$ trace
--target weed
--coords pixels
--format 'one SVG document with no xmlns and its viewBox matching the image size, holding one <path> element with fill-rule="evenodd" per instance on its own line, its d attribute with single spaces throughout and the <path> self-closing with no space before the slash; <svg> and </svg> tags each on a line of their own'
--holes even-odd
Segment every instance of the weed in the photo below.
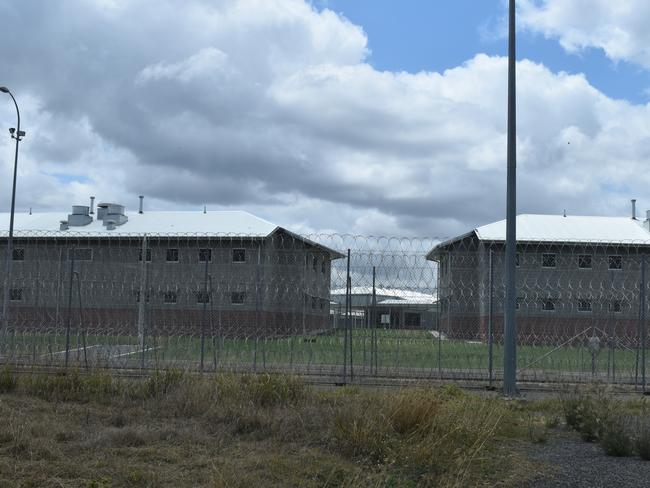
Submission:
<svg viewBox="0 0 650 488">
<path fill-rule="evenodd" d="M 634 451 L 634 444 L 631 437 L 626 431 L 624 423 L 620 419 L 607 422 L 602 430 L 602 433 L 600 443 L 607 456 L 624 457 L 633 455 Z"/>
<path fill-rule="evenodd" d="M 650 460 L 650 426 L 648 423 L 644 423 L 639 429 L 635 444 L 637 452 L 642 459 L 646 460 Z"/>
<path fill-rule="evenodd" d="M 0 370 L 0 393 L 7 393 L 12 392 L 16 389 L 17 383 L 17 379 L 15 375 L 11 369 L 7 366 Z"/>
</svg>

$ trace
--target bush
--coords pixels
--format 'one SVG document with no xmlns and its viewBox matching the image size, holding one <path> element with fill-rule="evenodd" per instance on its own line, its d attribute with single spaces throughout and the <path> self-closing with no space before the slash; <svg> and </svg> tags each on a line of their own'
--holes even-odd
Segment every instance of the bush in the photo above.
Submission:
<svg viewBox="0 0 650 488">
<path fill-rule="evenodd" d="M 637 451 L 640 457 L 645 460 L 650 460 L 650 425 L 646 424 L 639 429 L 639 432 L 635 442 Z"/>
<path fill-rule="evenodd" d="M 634 452 L 634 447 L 633 442 L 629 434 L 628 434 L 622 421 L 611 421 L 606 424 L 602 430 L 600 443 L 606 454 L 610 456 L 621 457 L 631 456 Z"/>
<path fill-rule="evenodd" d="M 594 393 L 577 391 L 561 397 L 561 403 L 565 419 L 567 426 L 578 432 L 583 440 L 589 442 L 593 442 L 597 441 L 602 437 L 605 426 L 611 421 L 613 414 L 614 406 L 609 396 L 600 390 Z"/>
<path fill-rule="evenodd" d="M 15 390 L 17 386 L 17 379 L 15 375 L 12 370 L 8 367 L 4 367 L 0 372 L 0 393 L 7 393 L 11 392 Z"/>
</svg>

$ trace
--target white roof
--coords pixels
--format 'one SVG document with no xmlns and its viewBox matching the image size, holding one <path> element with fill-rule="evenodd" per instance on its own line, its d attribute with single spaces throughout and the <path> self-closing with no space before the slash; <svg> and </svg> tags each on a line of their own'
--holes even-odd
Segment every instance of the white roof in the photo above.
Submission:
<svg viewBox="0 0 650 488">
<path fill-rule="evenodd" d="M 211 234 L 243 236 L 269 236 L 278 226 L 244 211 L 209 211 L 205 213 L 201 211 L 194 212 L 172 211 L 146 211 L 142 214 L 127 211 L 128 221 L 112 230 L 107 230 L 102 221 L 95 219 L 86 226 L 72 226 L 62 232 L 59 228 L 61 220 L 67 220 L 68 214 L 63 212 L 32 213 L 16 213 L 14 224 L 15 235 L 25 237 L 59 237 L 79 235 L 89 237 L 109 236 L 114 237 L 148 234 L 156 235 Z M 8 236 L 9 213 L 0 213 L 0 236 Z"/>
<path fill-rule="evenodd" d="M 377 302 L 382 304 L 395 303 L 428 304 L 434 304 L 437 299 L 435 295 L 428 294 L 407 289 L 385 288 L 375 287 L 375 295 L 378 297 L 388 297 L 388 298 Z M 372 295 L 372 286 L 359 286 L 350 288 L 352 296 L 359 296 Z M 331 296 L 341 296 L 346 294 L 346 288 L 339 288 L 331 291 Z"/>
<path fill-rule="evenodd" d="M 575 216 L 522 214 L 517 216 L 516 222 L 517 232 L 517 240 L 521 241 L 546 242 L 581 242 L 616 243 L 650 241 L 650 232 L 643 227 L 643 221 L 633 219 L 626 217 Z M 480 240 L 497 241 L 504 241 L 506 237 L 506 221 L 503 220 L 479 227 L 474 231 Z"/>
</svg>

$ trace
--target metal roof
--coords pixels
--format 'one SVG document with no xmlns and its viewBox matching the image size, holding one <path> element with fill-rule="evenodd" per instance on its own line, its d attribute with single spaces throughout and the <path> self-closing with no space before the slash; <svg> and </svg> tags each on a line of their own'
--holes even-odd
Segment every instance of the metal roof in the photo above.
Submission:
<svg viewBox="0 0 650 488">
<path fill-rule="evenodd" d="M 628 217 L 578 216 L 546 215 L 532 214 L 519 214 L 516 219 L 517 235 L 518 242 L 560 243 L 626 244 L 650 244 L 650 232 L 644 226 L 646 221 L 633 219 Z M 482 241 L 503 242 L 506 237 L 506 220 L 496 222 L 479 227 L 470 232 L 445 241 L 437 245 L 428 253 L 427 258 L 431 258 L 436 250 L 473 235 Z"/>
<path fill-rule="evenodd" d="M 389 302 L 400 303 L 423 304 L 434 304 L 438 298 L 434 295 L 415 291 L 407 289 L 387 288 L 375 287 L 375 297 L 386 297 L 377 303 L 385 303 Z M 350 288 L 352 296 L 359 296 L 372 295 L 372 286 L 358 286 Z M 331 290 L 331 296 L 343 296 L 347 293 L 345 288 Z"/>
<path fill-rule="evenodd" d="M 145 211 L 144 213 L 128 212 L 128 221 L 112 230 L 108 230 L 101 220 L 97 219 L 95 214 L 92 222 L 84 226 L 71 226 L 66 230 L 60 230 L 60 222 L 68 219 L 68 212 L 15 213 L 14 236 L 26 238 L 63 238 L 67 237 L 94 238 L 138 237 L 144 235 L 167 237 L 195 236 L 254 237 L 267 237 L 276 232 L 283 231 L 300 240 L 314 246 L 322 248 L 329 252 L 336 258 L 343 257 L 343 254 L 244 211 Z M 0 238 L 8 236 L 9 213 L 0 213 Z"/>
</svg>

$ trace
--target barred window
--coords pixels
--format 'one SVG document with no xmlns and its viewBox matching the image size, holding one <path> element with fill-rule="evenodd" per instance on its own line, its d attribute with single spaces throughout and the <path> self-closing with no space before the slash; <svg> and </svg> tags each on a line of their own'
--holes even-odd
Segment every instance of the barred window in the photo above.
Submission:
<svg viewBox="0 0 650 488">
<path fill-rule="evenodd" d="M 14 288 L 16 289 L 10 289 L 9 294 L 9 300 L 12 301 L 22 301 L 23 299 L 23 289 L 19 288 Z"/>
<path fill-rule="evenodd" d="M 211 262 L 212 258 L 212 257 L 211 253 L 212 249 L 206 248 L 201 248 L 203 249 L 199 249 L 198 256 L 199 263 L 200 262 Z"/>
<path fill-rule="evenodd" d="M 551 299 L 547 299 L 542 302 L 542 310 L 548 312 L 554 312 L 556 309 L 556 305 L 555 300 Z"/>
<path fill-rule="evenodd" d="M 591 269 L 592 267 L 592 256 L 590 255 L 579 255 L 578 258 L 578 268 L 581 269 Z"/>
<path fill-rule="evenodd" d="M 151 262 L 152 260 L 152 253 L 150 248 L 147 248 L 145 253 L 146 255 L 146 260 L 147 262 Z M 140 249 L 139 252 L 139 261 L 142 261 L 142 249 Z"/>
<path fill-rule="evenodd" d="M 209 292 L 203 291 L 199 291 L 197 294 L 197 303 L 202 304 L 206 304 L 210 302 L 210 296 Z"/>
<path fill-rule="evenodd" d="M 231 295 L 231 304 L 244 304 L 246 296 L 246 292 L 237 291 L 239 292 L 232 292 Z"/>
<path fill-rule="evenodd" d="M 91 261 L 93 258 L 93 253 L 92 249 L 88 248 L 75 248 L 73 249 L 69 249 L 68 255 L 69 259 L 73 259 L 76 261 Z"/>
<path fill-rule="evenodd" d="M 166 261 L 169 262 L 179 262 L 179 249 L 177 248 L 170 248 L 166 250 Z"/>
<path fill-rule="evenodd" d="M 136 303 L 139 303 L 140 301 L 140 290 L 134 290 L 134 295 L 136 299 Z M 145 302 L 148 303 L 149 303 L 150 299 L 150 295 L 149 292 L 146 292 L 145 295 Z"/>
<path fill-rule="evenodd" d="M 232 250 L 232 262 L 237 263 L 242 263 L 246 262 L 246 250 L 242 248 L 237 248 Z"/>
<path fill-rule="evenodd" d="M 622 270 L 622 256 L 618 255 L 611 255 L 609 256 L 608 257 L 608 266 L 609 270 Z"/>
<path fill-rule="evenodd" d="M 515 261 L 516 267 L 519 267 L 520 265 L 520 255 L 521 254 L 517 253 L 515 255 Z"/>
<path fill-rule="evenodd" d="M 622 305 L 621 300 L 611 300 L 609 308 L 610 312 L 616 313 L 620 313 L 622 310 Z"/>
<path fill-rule="evenodd" d="M 321 273 L 324 274 L 326 273 L 326 261 L 324 258 L 321 264 Z"/>
<path fill-rule="evenodd" d="M 556 266 L 556 255 L 552 253 L 546 253 L 542 254 L 542 267 L 545 268 L 555 268 Z"/>
<path fill-rule="evenodd" d="M 24 248 L 13 248 L 12 251 L 12 259 L 15 261 L 23 261 L 25 256 L 25 252 Z"/>
<path fill-rule="evenodd" d="M 315 271 L 317 270 L 317 266 L 318 262 L 317 257 L 314 256 L 312 262 L 312 267 L 313 271 Z"/>
<path fill-rule="evenodd" d="M 577 308 L 579 312 L 591 312 L 592 310 L 592 304 L 591 300 L 582 299 L 578 301 L 578 303 Z"/>
<path fill-rule="evenodd" d="M 163 293 L 163 303 L 168 304 L 173 304 L 177 303 L 177 293 L 174 291 L 168 291 Z"/>
</svg>

